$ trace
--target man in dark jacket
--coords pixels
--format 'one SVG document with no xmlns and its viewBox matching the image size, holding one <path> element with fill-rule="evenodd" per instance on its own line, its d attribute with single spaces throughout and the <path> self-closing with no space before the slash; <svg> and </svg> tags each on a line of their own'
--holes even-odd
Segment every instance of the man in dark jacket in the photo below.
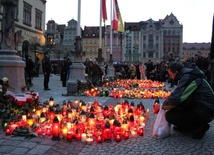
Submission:
<svg viewBox="0 0 214 155">
<path fill-rule="evenodd" d="M 189 68 L 185 68 L 181 63 L 174 62 L 169 65 L 168 72 L 171 78 L 174 80 L 175 84 L 178 83 L 177 87 L 171 94 L 163 103 L 163 109 L 170 110 L 166 112 L 166 120 L 170 123 L 174 125 L 173 129 L 178 131 L 190 133 L 191 137 L 195 139 L 199 139 L 203 138 L 206 132 L 210 127 L 208 123 L 212 121 L 214 116 L 214 94 L 212 89 L 209 84 L 205 79 L 206 78 L 203 72 L 197 67 L 193 69 Z"/>
<path fill-rule="evenodd" d="M 49 59 L 50 59 L 49 53 L 47 52 L 46 52 L 42 61 L 42 66 L 44 77 L 44 90 L 50 90 L 49 85 L 48 87 L 49 81 L 51 70 L 51 64 Z"/>
<path fill-rule="evenodd" d="M 26 69 L 25 67 L 26 73 L 26 81 L 28 86 L 30 87 L 34 84 L 32 82 L 34 70 L 35 65 L 33 61 L 32 62 L 32 57 L 29 55 L 26 60 Z"/>
</svg>

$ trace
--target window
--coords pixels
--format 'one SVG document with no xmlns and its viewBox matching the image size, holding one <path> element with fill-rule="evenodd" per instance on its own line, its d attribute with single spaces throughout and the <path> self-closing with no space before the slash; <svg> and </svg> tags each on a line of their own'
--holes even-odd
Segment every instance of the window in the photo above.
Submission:
<svg viewBox="0 0 214 155">
<path fill-rule="evenodd" d="M 30 26 L 31 24 L 31 10 L 32 6 L 26 3 L 24 3 L 23 17 L 23 23 Z"/>
<path fill-rule="evenodd" d="M 42 12 L 41 11 L 36 9 L 36 16 L 35 21 L 36 19 L 35 24 L 36 22 L 35 26 L 36 24 L 35 28 L 41 30 L 42 28 Z"/>
<path fill-rule="evenodd" d="M 146 44 L 143 44 L 143 48 L 145 51 L 146 47 Z"/>
<path fill-rule="evenodd" d="M 14 19 L 18 20 L 18 18 L 19 6 L 18 6 L 16 7 L 15 8 L 14 15 Z M 18 5 L 18 2 L 17 3 Z"/>
<path fill-rule="evenodd" d="M 159 46 L 160 45 L 156 44 L 156 50 L 158 50 Z"/>
</svg>

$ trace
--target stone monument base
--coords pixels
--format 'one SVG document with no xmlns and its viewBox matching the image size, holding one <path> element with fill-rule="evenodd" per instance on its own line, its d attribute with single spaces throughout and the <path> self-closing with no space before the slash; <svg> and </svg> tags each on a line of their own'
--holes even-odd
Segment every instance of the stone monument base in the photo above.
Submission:
<svg viewBox="0 0 214 155">
<path fill-rule="evenodd" d="M 2 77 L 7 77 L 9 81 L 9 86 L 8 90 L 9 90 L 15 93 L 21 93 L 24 86 L 26 86 L 24 73 L 25 63 L 20 56 L 17 55 L 17 51 L 16 50 L 2 49 L 4 50 L 0 50 L 0 79 L 4 78 Z"/>
<path fill-rule="evenodd" d="M 78 92 L 77 87 L 78 84 L 77 83 L 78 80 L 82 81 L 84 83 L 86 82 L 85 77 L 85 67 L 83 63 L 79 62 L 75 62 L 71 65 L 70 72 L 70 78 L 67 82 L 67 93 L 69 94 L 73 94 Z"/>
</svg>

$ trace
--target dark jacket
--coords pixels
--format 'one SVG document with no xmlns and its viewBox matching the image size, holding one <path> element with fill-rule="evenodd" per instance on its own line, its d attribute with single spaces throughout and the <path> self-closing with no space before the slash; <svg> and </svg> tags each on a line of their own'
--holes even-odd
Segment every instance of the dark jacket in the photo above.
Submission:
<svg viewBox="0 0 214 155">
<path fill-rule="evenodd" d="M 51 73 L 51 64 L 48 58 L 44 57 L 42 61 L 42 65 L 43 73 L 49 73 L 47 74 Z"/>
<path fill-rule="evenodd" d="M 205 76 L 203 72 L 197 67 L 193 69 L 187 68 L 183 68 L 180 73 L 177 74 L 174 80 L 174 81 L 178 83 L 178 84 L 175 90 L 171 94 L 163 103 L 164 106 L 181 106 L 185 108 L 189 108 L 194 109 L 195 113 L 206 119 L 212 120 L 211 119 L 213 118 L 214 114 L 214 93 L 212 89 L 208 83 L 205 79 Z"/>
</svg>

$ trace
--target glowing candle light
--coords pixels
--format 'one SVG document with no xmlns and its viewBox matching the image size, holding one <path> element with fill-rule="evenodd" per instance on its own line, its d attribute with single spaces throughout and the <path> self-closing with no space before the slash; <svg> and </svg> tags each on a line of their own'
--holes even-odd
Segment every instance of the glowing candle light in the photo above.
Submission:
<svg viewBox="0 0 214 155">
<path fill-rule="evenodd" d="M 59 121 L 57 117 L 58 116 L 55 116 L 52 124 L 52 136 L 53 134 L 52 140 L 60 140 L 60 136 L 59 138 L 60 132 L 60 126 Z"/>
</svg>

